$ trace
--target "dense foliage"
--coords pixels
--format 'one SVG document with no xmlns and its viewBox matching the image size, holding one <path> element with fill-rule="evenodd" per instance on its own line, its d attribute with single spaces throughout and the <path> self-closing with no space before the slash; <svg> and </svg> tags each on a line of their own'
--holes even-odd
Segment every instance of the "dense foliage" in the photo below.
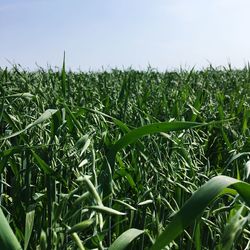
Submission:
<svg viewBox="0 0 250 250">
<path fill-rule="evenodd" d="M 0 221 L 0 229 L 6 228 L 6 234 L 13 238 L 12 250 L 20 246 L 25 249 L 106 249 L 146 249 L 164 247 L 168 249 L 247 249 L 250 245 L 250 234 L 248 223 L 250 189 L 247 183 L 250 167 L 246 163 L 250 154 L 250 132 L 249 128 L 250 108 L 250 69 L 234 70 L 230 68 L 183 71 L 161 73 L 151 69 L 143 72 L 130 69 L 125 71 L 118 70 L 83 73 L 65 72 L 64 68 L 60 71 L 38 69 L 35 73 L 16 67 L 10 70 L 0 68 L 0 200 L 2 221 L 6 218 L 11 229 Z M 4 231 L 0 236 L 0 246 L 6 247 L 8 243 L 2 243 L 4 236 Z M 182 212 L 176 214 L 183 207 Z M 184 204 L 192 196 L 188 203 Z"/>
</svg>

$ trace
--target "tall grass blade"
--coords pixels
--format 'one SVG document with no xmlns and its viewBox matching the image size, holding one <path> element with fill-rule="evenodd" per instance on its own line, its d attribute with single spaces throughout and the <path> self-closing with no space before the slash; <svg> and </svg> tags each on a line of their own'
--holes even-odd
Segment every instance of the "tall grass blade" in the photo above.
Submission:
<svg viewBox="0 0 250 250">
<path fill-rule="evenodd" d="M 173 216 L 172 220 L 164 231 L 155 242 L 151 249 L 152 250 L 159 250 L 170 244 L 173 240 L 183 232 L 185 228 L 194 222 L 195 220 L 204 210 L 225 188 L 230 187 L 235 189 L 242 197 L 247 204 L 250 204 L 250 184 L 238 180 L 230 177 L 224 176 L 218 176 L 213 178 L 206 183 L 191 196 L 191 197 L 177 213 Z"/>
<path fill-rule="evenodd" d="M 65 62 L 65 53 L 64 51 L 63 62 L 63 63 L 61 75 L 61 80 L 62 94 L 65 99 L 66 93 L 66 77 Z"/>
<path fill-rule="evenodd" d="M 17 239 L 8 223 L 8 222 L 3 213 L 1 207 L 0 209 L 0 249 L 5 250 L 20 250 L 22 249 Z"/>
<path fill-rule="evenodd" d="M 15 94 L 10 95 L 6 96 L 5 97 L 6 98 L 16 98 L 20 97 L 29 98 L 31 99 L 35 97 L 33 94 L 29 93 L 17 93 Z M 0 97 L 0 99 L 4 98 L 4 97 Z"/>
<path fill-rule="evenodd" d="M 42 230 L 40 236 L 40 249 L 42 250 L 46 250 L 47 248 L 47 237 L 45 232 L 43 231 L 45 230 Z"/>
<path fill-rule="evenodd" d="M 28 247 L 29 242 L 32 232 L 34 223 L 35 211 L 36 210 L 33 210 L 31 211 L 27 213 L 26 214 L 25 229 L 25 233 L 24 250 L 26 250 Z"/>
<path fill-rule="evenodd" d="M 250 155 L 250 152 L 242 152 L 244 153 L 240 153 L 236 154 L 233 156 L 232 157 L 228 162 L 222 172 L 223 173 L 227 170 L 230 164 L 237 159 L 243 156 L 249 155 L 248 156 Z"/>
<path fill-rule="evenodd" d="M 85 250 L 85 248 L 82 243 L 80 238 L 79 238 L 78 234 L 74 232 L 74 233 L 71 234 L 72 239 L 73 239 L 78 247 L 79 250 Z"/>
<path fill-rule="evenodd" d="M 127 214 L 116 210 L 109 207 L 103 206 L 88 206 L 87 208 L 91 210 L 92 210 L 102 213 L 110 215 L 125 215 Z"/>
<path fill-rule="evenodd" d="M 21 134 L 27 130 L 41 123 L 42 123 L 47 120 L 54 114 L 58 111 L 55 109 L 49 109 L 47 110 L 36 120 L 32 123 L 31 123 L 25 128 L 21 130 L 7 136 L 3 137 L 0 138 L 0 140 L 4 140 L 7 139 L 12 138 L 20 134 Z"/>
<path fill-rule="evenodd" d="M 68 233 L 72 234 L 70 233 L 80 232 L 86 229 L 92 225 L 94 221 L 95 220 L 90 219 L 88 220 L 86 220 L 76 224 L 69 229 Z"/>
<path fill-rule="evenodd" d="M 186 129 L 188 129 L 203 125 L 205 125 L 201 123 L 191 122 L 181 122 L 178 121 L 174 122 L 169 122 L 155 123 L 143 126 L 130 131 L 113 145 L 111 149 L 114 154 L 118 152 L 120 150 L 130 144 L 135 142 L 140 138 L 147 135 L 162 132 L 178 131 Z"/>
<path fill-rule="evenodd" d="M 242 214 L 244 207 L 243 205 L 236 213 L 235 215 L 231 217 L 229 221 L 225 227 L 222 237 L 221 242 L 221 249 L 224 250 L 233 249 L 234 244 L 236 241 L 241 231 L 242 231 L 248 220 L 248 217 L 243 217 Z"/>
<path fill-rule="evenodd" d="M 34 157 L 38 164 L 38 167 L 42 170 L 47 174 L 49 174 L 53 175 L 54 172 L 44 160 L 39 157 L 41 156 L 38 156 L 32 149 L 31 151 Z"/>
<path fill-rule="evenodd" d="M 109 248 L 109 250 L 122 250 L 127 249 L 127 248 L 131 242 L 137 238 L 139 236 L 144 233 L 144 230 L 139 230 L 134 228 L 130 228 L 132 229 L 129 229 L 120 235 L 112 244 Z"/>
</svg>

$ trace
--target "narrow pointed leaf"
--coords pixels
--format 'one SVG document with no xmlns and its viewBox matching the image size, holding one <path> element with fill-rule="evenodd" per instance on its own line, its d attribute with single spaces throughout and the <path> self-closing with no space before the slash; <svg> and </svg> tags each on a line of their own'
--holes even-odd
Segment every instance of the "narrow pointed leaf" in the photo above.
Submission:
<svg viewBox="0 0 250 250">
<path fill-rule="evenodd" d="M 38 167 L 42 170 L 47 174 L 53 174 L 54 172 L 44 160 L 40 158 L 40 156 L 36 154 L 32 149 L 31 151 L 34 157 L 38 164 Z"/>
<path fill-rule="evenodd" d="M 121 212 L 111 208 L 104 206 L 88 206 L 87 208 L 98 212 L 110 215 L 126 215 L 126 213 Z"/>
<path fill-rule="evenodd" d="M 32 123 L 30 124 L 25 128 L 10 135 L 0 138 L 0 140 L 3 140 L 11 138 L 23 133 L 24 132 L 29 129 L 45 121 L 51 117 L 51 116 L 57 112 L 57 110 L 55 109 L 49 109 L 47 110 L 36 120 Z"/>
<path fill-rule="evenodd" d="M 222 236 L 221 243 L 221 249 L 224 250 L 233 249 L 234 243 L 236 242 L 237 238 L 237 237 L 244 228 L 248 220 L 248 216 L 244 217 L 242 216 L 242 212 L 244 208 L 244 206 L 243 205 L 229 221 L 226 225 Z"/>
<path fill-rule="evenodd" d="M 30 237 L 32 233 L 34 223 L 35 211 L 36 210 L 33 210 L 31 211 L 26 214 L 25 229 L 25 235 L 24 250 L 26 250 L 28 248 L 28 244 L 30 239 Z"/>
<path fill-rule="evenodd" d="M 147 125 L 134 129 L 129 132 L 115 143 L 112 147 L 112 150 L 114 154 L 123 148 L 130 144 L 135 142 L 142 137 L 151 134 L 162 132 L 178 131 L 195 127 L 203 125 L 204 124 L 193 122 L 181 122 L 178 121 L 174 122 L 169 122 L 155 123 Z"/>
<path fill-rule="evenodd" d="M 183 232 L 186 227 L 192 224 L 195 220 L 204 210 L 223 190 L 229 186 L 237 191 L 248 205 L 250 204 L 250 184 L 238 180 L 230 177 L 224 176 L 218 176 L 213 178 L 206 183 L 195 192 L 191 197 L 177 213 L 173 216 L 172 220 L 169 224 L 165 230 L 158 238 L 155 243 L 150 250 L 158 250 L 162 249 L 169 244 L 178 236 Z"/>
<path fill-rule="evenodd" d="M 0 249 L 13 250 L 20 250 L 22 249 L 19 243 L 10 226 L 1 209 L 0 207 Z"/>
<path fill-rule="evenodd" d="M 28 98 L 32 98 L 36 97 L 32 94 L 27 92 L 28 93 L 24 92 L 26 93 L 18 93 L 6 96 L 4 97 L 6 98 L 16 98 L 21 97 Z M 3 98 L 3 97 L 0 97 L 0 99 Z"/>
<path fill-rule="evenodd" d="M 91 226 L 93 224 L 94 220 L 90 219 L 89 219 L 87 220 L 86 220 L 76 224 L 69 229 L 68 233 L 71 233 L 80 232 Z"/>
<path fill-rule="evenodd" d="M 65 62 L 65 51 L 64 53 L 63 60 L 63 64 L 61 74 L 61 78 L 62 94 L 65 99 L 66 93 L 66 77 Z"/>
<path fill-rule="evenodd" d="M 131 228 L 120 235 L 113 243 L 109 248 L 109 250 L 122 250 L 126 249 L 133 240 L 134 240 L 139 236 L 144 233 L 144 230 L 140 230 L 133 228 Z"/>
<path fill-rule="evenodd" d="M 78 248 L 78 249 L 83 250 L 85 250 L 85 248 L 82 243 L 80 238 L 79 237 L 77 233 L 72 233 L 71 236 L 72 238 L 75 242 Z"/>
</svg>

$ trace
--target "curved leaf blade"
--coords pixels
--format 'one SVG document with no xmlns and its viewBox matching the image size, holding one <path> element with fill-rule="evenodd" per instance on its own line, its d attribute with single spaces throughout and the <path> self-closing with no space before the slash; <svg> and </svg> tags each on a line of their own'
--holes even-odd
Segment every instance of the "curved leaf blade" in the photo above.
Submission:
<svg viewBox="0 0 250 250">
<path fill-rule="evenodd" d="M 116 210 L 109 207 L 103 206 L 88 206 L 85 208 L 91 209 L 89 210 L 94 210 L 94 211 L 110 215 L 118 215 L 122 216 L 127 214 Z"/>
<path fill-rule="evenodd" d="M 234 216 L 232 216 L 226 225 L 224 229 L 224 232 L 222 236 L 221 243 L 221 250 L 224 250 L 233 249 L 233 247 L 241 231 L 242 231 L 248 220 L 248 216 L 243 217 L 242 215 L 243 209 L 244 211 L 244 206 L 241 206 L 238 210 Z"/>
<path fill-rule="evenodd" d="M 158 238 L 150 250 L 157 250 L 162 249 L 166 246 L 184 231 L 185 228 L 194 222 L 196 218 L 200 215 L 213 199 L 217 197 L 224 189 L 230 186 L 237 191 L 248 205 L 250 204 L 250 184 L 241 181 L 230 177 L 224 176 L 218 176 L 213 178 L 206 183 L 197 190 L 178 212 L 173 216 L 172 220 L 169 224 L 165 230 Z"/>
<path fill-rule="evenodd" d="M 29 242 L 32 232 L 34 223 L 35 211 L 36 210 L 33 210 L 31 211 L 27 213 L 26 212 L 25 227 L 25 235 L 24 246 L 24 250 L 28 249 L 28 246 Z"/>
<path fill-rule="evenodd" d="M 188 129 L 203 125 L 205 125 L 201 123 L 191 122 L 181 122 L 178 121 L 174 122 L 165 122 L 155 123 L 147 125 L 134 129 L 129 132 L 115 143 L 112 147 L 111 149 L 114 154 L 115 154 L 120 150 L 130 144 L 135 142 L 142 137 L 147 135 L 162 132 L 179 131 L 181 130 Z"/>
<path fill-rule="evenodd" d="M 53 109 L 49 109 L 47 110 L 37 119 L 32 123 L 30 124 L 25 128 L 21 130 L 7 136 L 0 138 L 0 141 L 3 140 L 11 138 L 23 133 L 24 132 L 29 129 L 43 122 L 48 119 L 59 110 Z"/>
<path fill-rule="evenodd" d="M 22 249 L 20 245 L 9 224 L 3 213 L 1 207 L 0 210 L 0 249 L 16 250 L 20 250 Z"/>
<path fill-rule="evenodd" d="M 139 236 L 144 233 L 144 230 L 140 230 L 133 228 L 131 228 L 120 235 L 113 243 L 109 248 L 109 250 L 123 250 L 127 248 L 129 244 Z"/>
<path fill-rule="evenodd" d="M 80 232 L 88 228 L 93 224 L 94 220 L 93 219 L 89 219 L 87 220 L 86 220 L 76 224 L 69 229 L 68 232 L 68 233 L 72 234 L 70 233 Z"/>
</svg>

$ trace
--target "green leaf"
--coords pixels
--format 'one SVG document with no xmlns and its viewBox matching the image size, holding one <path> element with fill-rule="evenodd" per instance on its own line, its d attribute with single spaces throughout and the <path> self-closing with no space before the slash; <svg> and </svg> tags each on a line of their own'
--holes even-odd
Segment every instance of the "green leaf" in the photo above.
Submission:
<svg viewBox="0 0 250 250">
<path fill-rule="evenodd" d="M 110 147 L 108 152 L 106 156 L 108 161 L 103 166 L 100 173 L 99 178 L 101 181 L 100 185 L 104 195 L 104 197 L 108 195 L 112 192 L 112 180 L 111 176 L 114 168 L 115 162 L 115 157 L 118 151 L 119 151 L 130 144 L 135 142 L 142 137 L 148 135 L 161 132 L 179 131 L 181 130 L 188 129 L 200 126 L 207 125 L 207 124 L 198 123 L 194 122 L 181 122 L 178 121 L 174 122 L 165 122 L 155 123 L 147 125 L 134 129 L 129 132 L 115 143 L 115 144 Z"/>
<path fill-rule="evenodd" d="M 200 222 L 198 222 L 196 221 L 194 236 L 195 240 L 195 248 L 196 250 L 200 250 L 202 249 L 201 238 L 201 229 Z"/>
<path fill-rule="evenodd" d="M 249 205 L 250 203 L 250 184 L 246 183 L 230 177 L 224 176 L 218 176 L 213 178 L 206 183 L 195 192 L 191 197 L 177 213 L 173 216 L 172 220 L 169 224 L 165 230 L 158 238 L 155 242 L 151 249 L 152 250 L 159 250 L 170 244 L 173 240 L 183 232 L 186 227 L 195 222 L 195 220 L 204 210 L 225 188 L 230 187 L 235 189 L 241 196 L 245 202 Z"/>
<path fill-rule="evenodd" d="M 103 213 L 110 215 L 126 215 L 126 213 L 120 212 L 114 209 L 104 206 L 88 206 L 87 208 L 98 212 Z"/>
<path fill-rule="evenodd" d="M 28 93 L 24 92 L 26 93 L 18 93 L 6 96 L 4 97 L 6 98 L 16 98 L 21 97 L 28 98 L 32 98 L 36 97 L 32 94 L 27 92 Z M 3 97 L 0 97 L 0 99 L 3 98 Z"/>
<path fill-rule="evenodd" d="M 44 160 L 32 150 L 31 151 L 34 157 L 38 164 L 38 167 L 42 170 L 47 174 L 53 174 L 54 172 Z"/>
<path fill-rule="evenodd" d="M 89 220 L 86 220 L 76 224 L 69 229 L 68 233 L 72 234 L 70 233 L 80 232 L 84 230 L 92 225 L 94 221 L 91 219 L 87 219 Z"/>
<path fill-rule="evenodd" d="M 242 152 L 244 153 L 240 153 L 233 155 L 226 165 L 222 172 L 223 173 L 227 170 L 230 164 L 237 159 L 243 156 L 250 155 L 250 152 Z"/>
<path fill-rule="evenodd" d="M 154 203 L 153 202 L 153 200 L 146 200 L 137 204 L 139 206 L 144 206 L 150 204 Z"/>
<path fill-rule="evenodd" d="M 169 122 L 155 123 L 143 126 L 130 131 L 113 145 L 111 149 L 113 153 L 114 154 L 115 154 L 123 148 L 130 144 L 135 142 L 140 138 L 147 135 L 162 132 L 179 131 L 181 130 L 188 129 L 199 126 L 204 125 L 204 124 L 193 122 L 181 122 L 178 121 L 174 122 Z"/>
<path fill-rule="evenodd" d="M 69 116 L 70 120 L 72 124 L 72 126 L 74 126 L 84 135 L 85 133 L 80 123 L 75 116 L 71 111 L 67 105 L 65 103 L 64 106 L 68 116 Z"/>
<path fill-rule="evenodd" d="M 34 224 L 35 210 L 33 210 L 31 211 L 27 213 L 26 212 L 25 228 L 25 233 L 24 250 L 26 250 L 27 249 L 31 234 L 32 234 L 33 226 Z"/>
<path fill-rule="evenodd" d="M 36 120 L 32 123 L 30 124 L 25 128 L 10 135 L 0 138 L 0 140 L 3 140 L 11 138 L 16 136 L 37 125 L 45 121 L 51 117 L 51 116 L 57 112 L 57 110 L 55 109 L 49 109 L 47 110 Z"/>
<path fill-rule="evenodd" d="M 1 207 L 0 210 L 0 249 L 7 250 L 17 250 L 22 249 L 20 245 L 9 224 L 3 213 Z"/>
<path fill-rule="evenodd" d="M 40 249 L 42 250 L 46 250 L 47 248 L 47 238 L 46 234 L 42 229 L 40 236 Z"/>
<path fill-rule="evenodd" d="M 222 236 L 221 243 L 221 249 L 224 250 L 232 249 L 236 240 L 240 233 L 244 228 L 248 220 L 248 218 L 247 217 L 243 217 L 242 214 L 244 207 L 245 206 L 241 206 L 240 210 L 239 208 L 235 215 L 230 218 L 228 223 L 226 225 Z"/>
<path fill-rule="evenodd" d="M 97 191 L 95 187 L 92 182 L 91 182 L 89 177 L 85 175 L 82 179 L 78 179 L 85 182 L 89 191 L 93 196 L 99 206 L 102 206 L 103 205 L 102 200 Z"/>
<path fill-rule="evenodd" d="M 112 244 L 109 248 L 109 250 L 123 250 L 127 248 L 129 244 L 139 236 L 144 233 L 144 230 L 140 230 L 133 228 L 131 228 L 120 235 Z"/>
<path fill-rule="evenodd" d="M 65 53 L 64 51 L 63 62 L 63 63 L 61 75 L 61 79 L 62 93 L 62 94 L 65 99 L 66 93 L 66 77 L 65 62 Z"/>
<path fill-rule="evenodd" d="M 125 202 L 120 200 L 114 199 L 114 201 L 118 203 L 123 205 L 129 209 L 134 211 L 138 210 L 136 208 Z"/>
<path fill-rule="evenodd" d="M 83 250 L 85 250 L 85 248 L 82 243 L 80 238 L 79 237 L 77 233 L 72 233 L 71 236 L 72 238 L 75 242 L 78 248 L 78 249 Z"/>
</svg>

